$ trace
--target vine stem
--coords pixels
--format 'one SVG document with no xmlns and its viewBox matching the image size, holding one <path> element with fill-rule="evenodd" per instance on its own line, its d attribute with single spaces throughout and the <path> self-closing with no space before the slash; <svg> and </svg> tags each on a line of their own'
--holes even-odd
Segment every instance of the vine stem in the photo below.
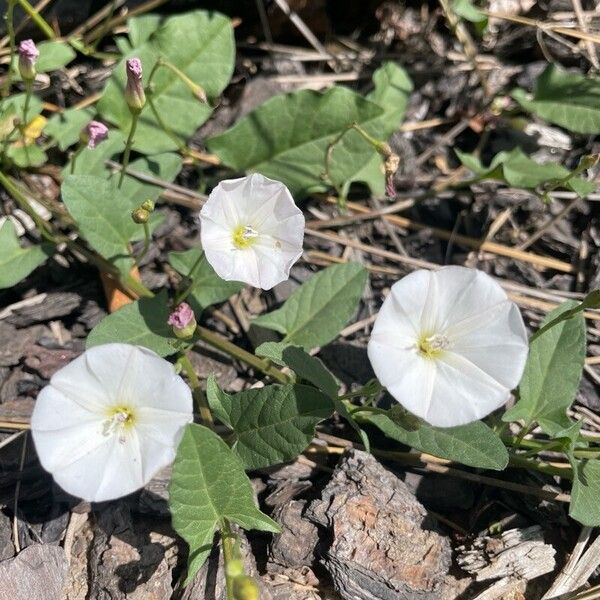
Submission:
<svg viewBox="0 0 600 600">
<path fill-rule="evenodd" d="M 85 149 L 85 145 L 84 145 L 80 143 L 79 147 L 74 151 L 71 157 L 70 174 L 74 174 L 76 166 L 76 162 L 79 156 L 83 151 Z"/>
<path fill-rule="evenodd" d="M 183 280 L 189 280 L 189 285 L 185 288 L 176 294 L 174 302 L 175 306 L 177 306 L 187 299 L 187 298 L 193 289 L 195 284 L 194 280 L 196 276 L 203 259 L 203 255 L 201 253 L 194 263 L 188 274 Z"/>
<path fill-rule="evenodd" d="M 117 186 L 120 189 L 124 178 L 127 167 L 128 167 L 133 140 L 137 126 L 139 115 L 140 114 L 136 112 L 132 112 L 132 120 L 129 135 L 126 144 L 123 159 L 121 170 Z"/>
<path fill-rule="evenodd" d="M 283 384 L 290 383 L 290 379 L 281 371 L 264 360 L 243 349 L 217 334 L 201 326 L 197 326 L 196 332 L 199 338 L 214 347 L 225 352 L 231 356 L 244 362 Z"/>
<path fill-rule="evenodd" d="M 53 40 L 57 37 L 54 31 L 44 18 L 43 18 L 27 0 L 16 0 L 21 7 L 34 22 L 37 26 L 44 34 L 48 39 Z"/>
<path fill-rule="evenodd" d="M 187 353 L 184 352 L 180 354 L 178 361 L 184 370 L 189 380 L 193 395 L 196 401 L 201 418 L 204 424 L 211 429 L 214 427 L 214 423 L 210 409 L 205 395 L 201 387 L 200 382 Z"/>
<path fill-rule="evenodd" d="M 23 138 L 25 135 L 25 129 L 27 126 L 27 114 L 29 110 L 29 106 L 30 104 L 33 87 L 33 81 L 29 80 L 25 80 L 25 91 L 26 95 L 23 110 Z"/>
<path fill-rule="evenodd" d="M 16 54 L 16 46 L 14 26 L 14 9 L 16 0 L 8 0 L 7 10 L 5 14 L 6 26 L 9 39 L 10 49 L 10 58 L 8 70 L 2 89 L 2 96 L 7 96 L 10 90 L 14 68 L 14 61 Z"/>
<path fill-rule="evenodd" d="M 220 532 L 221 536 L 224 562 L 224 567 L 227 596 L 228 600 L 234 600 L 234 591 L 233 587 L 234 583 L 234 579 L 228 567 L 236 560 L 235 544 L 237 539 L 235 535 L 232 531 L 228 519 L 223 519 L 220 525 Z"/>
<path fill-rule="evenodd" d="M 150 245 L 150 240 L 151 238 L 149 226 L 147 222 L 142 223 L 144 231 L 144 244 L 141 252 L 135 260 L 136 264 L 139 265 L 147 253 Z"/>
</svg>

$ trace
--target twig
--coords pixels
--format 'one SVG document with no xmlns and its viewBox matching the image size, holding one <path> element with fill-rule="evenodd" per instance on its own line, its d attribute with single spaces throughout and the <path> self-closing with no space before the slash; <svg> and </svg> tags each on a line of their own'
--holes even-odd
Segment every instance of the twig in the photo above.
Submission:
<svg viewBox="0 0 600 600">
<path fill-rule="evenodd" d="M 330 60 L 334 58 L 319 41 L 297 13 L 291 9 L 286 0 L 275 0 L 276 4 L 300 32 L 308 42 L 316 51 L 320 53 L 323 59 Z"/>
</svg>

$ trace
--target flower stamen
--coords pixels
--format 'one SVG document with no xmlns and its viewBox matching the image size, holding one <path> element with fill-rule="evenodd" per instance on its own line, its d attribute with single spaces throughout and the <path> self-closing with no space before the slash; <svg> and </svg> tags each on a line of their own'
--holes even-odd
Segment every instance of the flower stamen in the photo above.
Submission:
<svg viewBox="0 0 600 600">
<path fill-rule="evenodd" d="M 446 336 L 442 334 L 425 335 L 420 337 L 417 343 L 417 348 L 420 355 L 426 358 L 431 359 L 439 357 L 443 352 L 449 348 L 450 342 Z"/>
<path fill-rule="evenodd" d="M 234 229 L 232 237 L 234 246 L 238 249 L 247 249 L 255 242 L 259 235 L 257 231 L 250 225 L 240 225 Z"/>
<path fill-rule="evenodd" d="M 108 412 L 107 418 L 104 422 L 102 431 L 105 436 L 111 435 L 116 433 L 120 433 L 123 429 L 128 429 L 135 425 L 136 420 L 135 415 L 132 409 L 126 406 L 113 406 Z"/>
</svg>

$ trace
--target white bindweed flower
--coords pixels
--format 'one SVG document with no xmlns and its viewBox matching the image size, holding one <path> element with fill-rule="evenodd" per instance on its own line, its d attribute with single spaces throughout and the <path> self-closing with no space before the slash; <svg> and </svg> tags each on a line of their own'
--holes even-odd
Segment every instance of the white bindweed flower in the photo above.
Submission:
<svg viewBox="0 0 600 600">
<path fill-rule="evenodd" d="M 173 365 L 149 350 L 138 346 L 114 343 L 93 347 L 54 374 L 49 384 L 38 395 L 31 421 L 33 439 L 41 464 L 65 491 L 89 501 L 104 501 L 124 496 L 144 486 L 159 470 L 172 462 L 185 425 L 193 420 L 191 390 L 176 373 Z"/>
<path fill-rule="evenodd" d="M 284 184 L 256 173 L 242 178 L 222 181 L 214 188 L 200 213 L 202 246 L 208 261 L 221 278 L 228 281 L 240 281 L 267 290 L 288 278 L 291 266 L 301 257 L 305 222 L 302 213 L 297 207 L 288 189 Z"/>
<path fill-rule="evenodd" d="M 411 412 L 434 426 L 451 427 L 481 419 L 505 403 L 521 379 L 528 352 L 527 334 L 518 307 L 509 300 L 500 286 L 488 275 L 478 270 L 453 266 L 434 271 L 419 270 L 408 275 L 393 285 L 376 320 L 368 346 L 369 359 L 379 380 L 396 400 Z"/>
</svg>

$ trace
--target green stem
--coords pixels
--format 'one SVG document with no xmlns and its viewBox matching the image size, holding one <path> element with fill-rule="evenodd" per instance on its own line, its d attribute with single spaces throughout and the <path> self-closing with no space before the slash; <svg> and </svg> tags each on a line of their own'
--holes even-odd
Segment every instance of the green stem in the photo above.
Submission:
<svg viewBox="0 0 600 600">
<path fill-rule="evenodd" d="M 23 124 L 22 122 L 23 130 L 23 136 L 24 134 L 24 130 L 27 125 L 27 116 L 29 109 L 33 86 L 33 81 L 29 80 L 25 80 L 25 91 L 26 95 L 23 110 Z"/>
<path fill-rule="evenodd" d="M 143 225 L 144 233 L 144 244 L 142 250 L 140 254 L 136 259 L 136 264 L 139 265 L 147 253 L 150 245 L 150 241 L 151 237 L 148 223 L 144 221 Z"/>
<path fill-rule="evenodd" d="M 226 584 L 227 600 L 234 600 L 234 591 L 233 587 L 234 583 L 234 576 L 232 576 L 231 567 L 233 562 L 240 559 L 236 555 L 236 535 L 232 532 L 228 519 L 223 519 L 220 525 L 220 532 L 222 543 Z"/>
<path fill-rule="evenodd" d="M 175 296 L 174 304 L 177 306 L 183 302 L 189 295 L 192 291 L 194 287 L 194 282 L 197 272 L 203 261 L 203 254 L 200 254 L 193 265 L 188 274 L 183 280 L 189 280 L 189 284 Z"/>
<path fill-rule="evenodd" d="M 10 58 L 8 70 L 2 89 L 2 96 L 4 97 L 8 95 L 12 82 L 12 78 L 14 70 L 14 62 L 16 55 L 16 46 L 14 26 L 14 9 L 16 0 L 8 0 L 7 10 L 5 15 L 6 27 L 8 33 L 10 48 Z"/>
<path fill-rule="evenodd" d="M 178 360 L 187 375 L 194 398 L 196 401 L 201 418 L 203 422 L 207 427 L 212 428 L 214 424 L 211 412 L 205 395 L 201 387 L 200 382 L 197 376 L 187 353 L 181 353 Z"/>
<path fill-rule="evenodd" d="M 122 184 L 125 174 L 127 168 L 129 164 L 131 149 L 136 129 L 139 116 L 139 113 L 132 113 L 132 119 L 131 126 L 124 153 L 121 171 L 117 187 L 120 188 Z"/>
<path fill-rule="evenodd" d="M 79 147 L 75 150 L 71 157 L 70 168 L 70 174 L 74 174 L 76 166 L 76 162 L 78 157 L 82 153 L 85 148 L 85 145 L 80 143 Z"/>
<path fill-rule="evenodd" d="M 53 40 L 56 38 L 55 32 L 53 30 L 47 22 L 34 8 L 27 0 L 16 0 L 16 1 L 34 22 L 37 26 L 44 34 L 48 39 Z"/>
<path fill-rule="evenodd" d="M 557 476 L 567 479 L 573 479 L 573 474 L 571 467 L 560 468 L 542 461 L 528 459 L 518 455 L 510 454 L 509 463 L 511 467 L 523 468 L 540 472 L 545 474 Z"/>
<path fill-rule="evenodd" d="M 184 156 L 189 154 L 187 147 L 183 141 L 168 127 L 162 118 L 153 101 L 152 96 L 150 91 L 147 95 L 147 101 L 154 116 L 156 120 L 161 128 L 170 139 L 177 145 L 178 149 Z"/>
<path fill-rule="evenodd" d="M 241 348 L 212 331 L 201 326 L 198 326 L 196 332 L 200 340 L 204 341 L 214 347 L 225 352 L 231 356 L 244 362 L 274 379 L 279 382 L 285 384 L 290 383 L 288 376 L 262 359 L 247 351 Z"/>
</svg>

